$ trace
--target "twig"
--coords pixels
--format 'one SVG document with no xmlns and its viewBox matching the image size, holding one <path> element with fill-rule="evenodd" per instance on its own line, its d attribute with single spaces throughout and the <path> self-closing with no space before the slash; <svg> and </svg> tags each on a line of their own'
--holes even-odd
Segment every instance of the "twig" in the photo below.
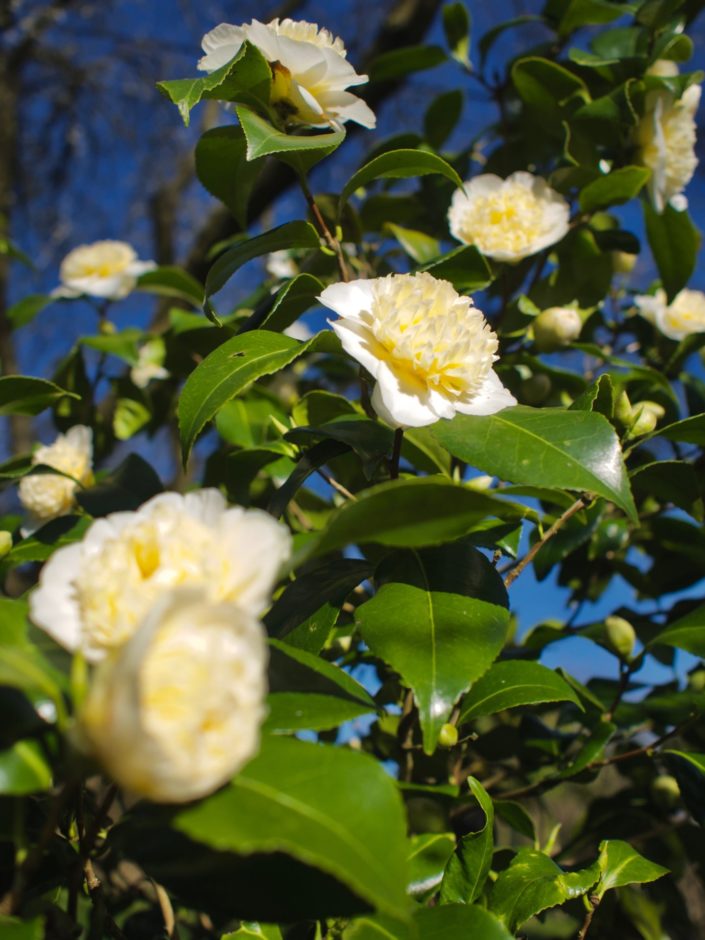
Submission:
<svg viewBox="0 0 705 940">
<path fill-rule="evenodd" d="M 399 474 L 399 466 L 404 430 L 403 428 L 395 428 L 393 447 L 389 467 L 390 478 L 393 480 L 398 478 Z"/>
<path fill-rule="evenodd" d="M 590 906 L 586 914 L 585 919 L 578 935 L 577 940 L 585 940 L 586 937 L 596 911 L 602 899 L 597 896 L 591 896 L 589 899 Z"/>
<path fill-rule="evenodd" d="M 353 501 L 357 501 L 357 497 L 344 486 L 341 484 L 333 477 L 320 468 L 318 468 L 317 472 L 327 484 L 338 492 L 347 499 Z"/>
<path fill-rule="evenodd" d="M 410 689 L 406 692 L 400 724 L 400 731 L 403 731 L 405 722 L 408 723 L 402 744 L 402 748 L 404 753 L 404 765 L 402 769 L 402 779 L 406 782 L 411 782 L 413 774 L 413 694 Z"/>
<path fill-rule="evenodd" d="M 509 571 L 504 579 L 504 585 L 507 589 L 531 562 L 544 545 L 553 537 L 571 517 L 587 506 L 590 500 L 589 496 L 583 495 L 570 506 L 553 524 L 546 532 L 540 540 L 536 542 L 522 559 Z"/>
<path fill-rule="evenodd" d="M 335 254 L 342 282 L 348 282 L 350 278 L 344 254 L 339 240 L 331 233 L 325 220 L 322 215 L 313 195 L 309 187 L 305 177 L 302 173 L 299 177 L 300 185 L 319 232 L 328 246 Z"/>
</svg>

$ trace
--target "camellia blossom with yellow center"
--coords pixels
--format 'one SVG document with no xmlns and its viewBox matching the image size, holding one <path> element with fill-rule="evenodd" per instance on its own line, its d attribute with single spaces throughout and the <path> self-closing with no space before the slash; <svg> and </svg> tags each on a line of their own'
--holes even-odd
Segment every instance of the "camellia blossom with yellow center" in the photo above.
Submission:
<svg viewBox="0 0 705 940">
<path fill-rule="evenodd" d="M 125 242 L 110 240 L 106 240 L 76 247 L 63 260 L 60 267 L 61 286 L 52 291 L 52 297 L 63 298 L 74 298 L 86 295 L 113 301 L 123 299 L 134 289 L 140 275 L 155 268 L 155 261 L 139 261 L 135 250 Z"/>
<path fill-rule="evenodd" d="M 130 638 L 150 608 L 168 590 L 182 586 L 203 586 L 211 603 L 230 602 L 257 617 L 267 605 L 280 569 L 290 554 L 290 535 L 288 529 L 262 510 L 229 507 L 219 490 L 206 489 L 188 494 L 164 493 L 151 499 L 134 512 L 115 513 L 93 522 L 81 541 L 55 551 L 42 570 L 38 586 L 30 598 L 30 618 L 69 651 L 81 650 L 88 661 L 97 661 Z"/>
<path fill-rule="evenodd" d="M 515 263 L 561 240 L 569 229 L 569 206 L 566 200 L 542 179 L 524 171 L 517 171 L 504 180 L 493 174 L 483 174 L 465 182 L 462 189 L 455 192 L 448 215 L 450 230 L 454 237 L 463 243 L 474 245 L 485 255 L 499 261 Z"/>
<path fill-rule="evenodd" d="M 376 413 L 392 427 L 418 427 L 428 425 L 442 418 L 452 418 L 456 412 L 475 415 L 491 414 L 517 402 L 502 384 L 493 369 L 499 341 L 482 314 L 470 298 L 458 294 L 449 282 L 437 279 L 428 273 L 389 275 L 385 277 L 334 284 L 324 290 L 318 299 L 339 315 L 340 320 L 330 321 L 345 350 L 366 368 L 376 381 L 371 401 Z"/>
<path fill-rule="evenodd" d="M 686 204 L 682 192 L 693 177 L 698 161 L 695 151 L 696 137 L 696 127 L 695 116 L 700 102 L 701 90 L 700 85 L 690 85 L 679 98 L 665 90 L 650 91 L 646 97 L 645 112 L 636 130 L 636 138 L 641 162 L 651 170 L 652 174 L 647 184 L 652 201 L 657 211 L 661 212 L 670 201 L 678 208 L 685 208 Z M 648 72 L 660 76 L 671 77 L 678 74 L 677 65 L 667 62 L 657 62 Z"/>
<path fill-rule="evenodd" d="M 76 425 L 65 434 L 60 434 L 51 445 L 40 446 L 32 453 L 32 466 L 45 465 L 56 469 L 67 475 L 44 473 L 31 474 L 22 478 L 19 487 L 19 499 L 30 514 L 30 528 L 34 529 L 52 519 L 68 513 L 75 508 L 75 495 L 79 486 L 89 486 L 93 481 L 92 462 L 93 458 L 92 431 L 88 426 Z"/>
<path fill-rule="evenodd" d="M 222 67 L 236 55 L 246 40 L 255 46 L 271 65 L 273 78 L 270 101 L 283 126 L 303 125 L 340 128 L 346 121 L 353 121 L 367 128 L 375 128 L 375 115 L 363 100 L 345 90 L 349 87 L 366 83 L 369 77 L 357 73 L 346 60 L 346 52 L 343 41 L 313 23 L 288 19 L 274 19 L 266 25 L 253 18 L 251 23 L 239 26 L 223 23 L 203 37 L 202 47 L 205 54 L 198 63 L 198 69 L 210 72 Z"/>
<path fill-rule="evenodd" d="M 705 294 L 699 291 L 687 289 L 680 291 L 669 305 L 665 291 L 659 289 L 655 295 L 639 295 L 634 298 L 639 313 L 653 324 L 662 333 L 668 338 L 679 341 L 692 334 L 705 332 Z"/>
<path fill-rule="evenodd" d="M 183 802 L 203 797 L 228 781 L 258 750 L 261 724 L 265 715 L 267 648 L 264 627 L 252 614 L 232 604 L 212 602 L 204 589 L 181 589 L 164 594 L 141 622 L 128 642 L 98 665 L 78 717 L 77 740 L 80 747 L 92 754 L 119 785 L 136 795 L 160 802 Z"/>
</svg>

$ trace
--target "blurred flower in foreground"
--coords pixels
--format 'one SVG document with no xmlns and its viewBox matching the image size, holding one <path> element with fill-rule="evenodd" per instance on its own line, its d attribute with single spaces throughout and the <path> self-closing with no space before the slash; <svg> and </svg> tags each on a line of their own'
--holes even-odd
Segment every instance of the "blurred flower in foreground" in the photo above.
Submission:
<svg viewBox="0 0 705 940">
<path fill-rule="evenodd" d="M 258 616 L 267 605 L 280 568 L 291 552 L 289 530 L 262 510 L 229 507 L 219 490 L 207 489 L 186 494 L 164 493 L 150 499 L 135 512 L 117 512 L 94 522 L 81 541 L 57 550 L 43 568 L 37 589 L 31 594 L 30 611 L 32 620 L 69 651 L 81 650 L 87 659 L 95 662 L 130 638 L 152 605 L 167 591 L 177 586 L 202 586 L 211 602 L 232 602 L 251 615 Z"/>
<path fill-rule="evenodd" d="M 534 320 L 532 324 L 534 338 L 536 345 L 541 352 L 550 352 L 569 345 L 578 338 L 582 329 L 582 319 L 578 310 L 572 307 L 551 307 L 541 312 Z"/>
<path fill-rule="evenodd" d="M 39 446 L 32 454 L 32 464 L 50 466 L 69 476 L 47 473 L 30 474 L 22 478 L 19 487 L 19 499 L 31 515 L 29 530 L 33 529 L 56 517 L 69 513 L 75 506 L 75 494 L 78 487 L 91 485 L 93 481 L 92 461 L 93 457 L 92 430 L 87 426 L 76 425 L 65 434 L 59 434 L 52 444 Z"/>
<path fill-rule="evenodd" d="M 153 379 L 164 379 L 169 377 L 169 372 L 163 365 L 165 350 L 164 342 L 160 336 L 147 342 L 139 348 L 137 363 L 130 369 L 130 377 L 133 383 L 139 388 L 146 388 Z"/>
<path fill-rule="evenodd" d="M 106 240 L 76 247 L 63 260 L 60 267 L 61 286 L 52 291 L 52 296 L 59 298 L 74 298 L 86 295 L 113 301 L 123 299 L 133 290 L 140 275 L 155 268 L 156 264 L 152 261 L 139 261 L 135 251 L 129 244 L 119 241 Z"/>
<path fill-rule="evenodd" d="M 165 594 L 150 611 L 126 644 L 98 665 L 79 716 L 78 739 L 81 747 L 91 752 L 118 784 L 137 795 L 161 802 L 183 802 L 203 797 L 228 781 L 258 750 L 260 726 L 265 714 L 267 648 L 264 627 L 254 616 L 232 604 L 210 602 L 204 590 L 182 589 Z"/>
<path fill-rule="evenodd" d="M 650 91 L 646 97 L 645 112 L 636 130 L 636 140 L 639 148 L 641 162 L 651 170 L 652 174 L 647 186 L 656 210 L 662 212 L 668 202 L 672 202 L 675 208 L 684 209 L 687 204 L 681 193 L 693 177 L 698 161 L 695 153 L 696 135 L 695 115 L 700 102 L 701 90 L 700 85 L 690 85 L 679 98 L 665 90 Z M 649 72 L 658 76 L 671 77 L 679 73 L 674 63 L 657 63 Z"/>
<path fill-rule="evenodd" d="M 687 289 L 680 291 L 669 306 L 665 291 L 659 289 L 655 295 L 639 295 L 634 298 L 639 313 L 668 338 L 679 341 L 692 334 L 705 332 L 705 294 L 699 291 Z"/>
<path fill-rule="evenodd" d="M 478 415 L 492 414 L 517 402 L 502 384 L 493 369 L 498 341 L 482 313 L 469 298 L 458 294 L 451 284 L 427 273 L 389 275 L 385 277 L 334 284 L 325 289 L 319 298 L 323 304 L 336 312 L 341 319 L 330 322 L 346 351 L 365 367 L 376 380 L 372 401 L 373 408 L 383 420 L 395 427 L 418 427 L 433 423 L 440 418 L 452 418 L 456 412 Z"/>
<path fill-rule="evenodd" d="M 485 255 L 499 261 L 514 263 L 560 241 L 569 229 L 569 206 L 566 200 L 542 179 L 524 171 L 517 171 L 504 180 L 493 174 L 483 174 L 465 182 L 463 189 L 455 192 L 448 215 L 450 231 L 459 241 L 475 246 Z"/>
<path fill-rule="evenodd" d="M 205 54 L 199 61 L 198 68 L 210 72 L 222 67 L 238 53 L 244 41 L 248 41 L 258 49 L 271 66 L 273 77 L 270 102 L 283 125 L 342 126 L 348 119 L 368 128 L 376 127 L 375 115 L 363 100 L 344 89 L 366 83 L 367 75 L 359 75 L 346 60 L 346 52 L 343 42 L 328 31 L 308 22 L 276 18 L 266 25 L 255 19 L 249 24 L 239 26 L 223 23 L 205 35 L 201 43 Z"/>
</svg>

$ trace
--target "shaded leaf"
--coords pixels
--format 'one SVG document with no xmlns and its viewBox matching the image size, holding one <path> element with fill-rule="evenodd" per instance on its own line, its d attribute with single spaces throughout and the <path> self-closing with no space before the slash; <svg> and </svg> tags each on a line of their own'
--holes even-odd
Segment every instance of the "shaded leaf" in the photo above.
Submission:
<svg viewBox="0 0 705 940">
<path fill-rule="evenodd" d="M 492 800 L 478 780 L 470 776 L 467 783 L 485 815 L 485 822 L 481 829 L 462 836 L 455 852 L 449 861 L 444 874 L 440 892 L 440 904 L 460 903 L 471 904 L 481 895 L 491 866 L 494 849 L 493 829 L 494 823 L 494 810 Z"/>
<path fill-rule="evenodd" d="M 524 705 L 563 701 L 572 701 L 582 709 L 579 699 L 571 687 L 554 671 L 538 663 L 516 660 L 509 660 L 494 664 L 484 676 L 477 680 L 463 700 L 460 717 L 460 722 L 495 713 L 504 709 Z"/>
<path fill-rule="evenodd" d="M 81 397 L 75 393 L 64 389 L 50 381 L 33 377 L 9 375 L 0 377 L 0 416 L 14 414 L 34 416 L 57 402 L 60 398 L 69 397 L 76 400 Z"/>
<path fill-rule="evenodd" d="M 462 187 L 462 181 L 455 170 L 439 156 L 431 152 L 422 150 L 401 149 L 386 152 L 370 161 L 353 174 L 343 188 L 339 203 L 339 211 L 355 191 L 377 179 L 418 177 L 430 174 L 439 174 L 447 178 L 457 187 Z"/>
</svg>

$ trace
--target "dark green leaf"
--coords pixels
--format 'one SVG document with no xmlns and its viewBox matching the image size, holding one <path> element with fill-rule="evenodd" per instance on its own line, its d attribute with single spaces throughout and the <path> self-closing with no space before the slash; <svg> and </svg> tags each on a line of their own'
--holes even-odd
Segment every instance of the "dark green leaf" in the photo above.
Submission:
<svg viewBox="0 0 705 940">
<path fill-rule="evenodd" d="M 250 193 L 261 168 L 261 164 L 248 161 L 246 154 L 247 143 L 242 128 L 235 126 L 226 126 L 210 129 L 199 140 L 195 150 L 196 173 L 203 186 L 215 197 L 225 204 L 233 214 L 240 226 L 244 229 L 247 223 L 247 209 Z"/>
<path fill-rule="evenodd" d="M 566 36 L 580 27 L 588 25 L 599 25 L 611 22 L 623 16 L 626 12 L 624 3 L 616 3 L 609 0 L 569 0 L 567 7 L 559 23 L 559 32 L 560 36 Z"/>
<path fill-rule="evenodd" d="M 478 940 L 512 940 L 512 936 L 492 913 L 477 906 L 470 906 L 462 904 L 452 904 L 433 908 L 422 908 L 416 912 L 414 919 L 418 932 L 418 940 L 459 940 L 463 938 Z"/>
<path fill-rule="evenodd" d="M 63 397 L 78 399 L 79 395 L 61 388 L 52 382 L 43 379 L 23 376 L 8 375 L 0 377 L 0 416 L 15 414 L 34 416 L 54 404 Z"/>
<path fill-rule="evenodd" d="M 7 311 L 7 318 L 13 329 L 17 329 L 30 323 L 46 306 L 52 302 L 53 298 L 48 295 L 29 295 L 11 306 Z"/>
<path fill-rule="evenodd" d="M 375 58 L 369 70 L 371 82 L 383 82 L 397 80 L 411 73 L 436 67 L 446 61 L 446 54 L 439 46 L 418 45 L 395 49 L 381 54 Z"/>
<path fill-rule="evenodd" d="M 45 936 L 43 917 L 39 916 L 29 920 L 20 920 L 19 918 L 0 915 L 0 930 L 3 940 L 42 940 Z"/>
<path fill-rule="evenodd" d="M 442 146 L 455 128 L 462 113 L 464 99 L 462 91 L 457 89 L 440 94 L 429 106 L 424 117 L 424 133 L 427 140 L 433 148 L 438 149 Z"/>
<path fill-rule="evenodd" d="M 493 714 L 504 709 L 525 705 L 551 702 L 572 701 L 582 709 L 579 699 L 569 685 L 554 671 L 538 663 L 516 660 L 495 663 L 485 675 L 478 680 L 464 698 L 459 721 L 463 722 L 483 716 Z"/>
<path fill-rule="evenodd" d="M 446 866 L 440 892 L 440 904 L 460 903 L 471 904 L 481 895 L 491 866 L 494 849 L 493 829 L 494 823 L 494 810 L 492 800 L 478 780 L 471 776 L 468 780 L 469 787 L 485 815 L 485 822 L 480 830 L 468 833 L 461 838 L 456 850 Z"/>
<path fill-rule="evenodd" d="M 450 51 L 454 58 L 469 67 L 470 34 L 471 22 L 469 13 L 463 2 L 455 2 L 444 5 L 442 12 L 443 27 Z"/>
<path fill-rule="evenodd" d="M 138 280 L 138 288 L 148 292 L 185 301 L 195 307 L 200 309 L 203 299 L 203 287 L 196 279 L 181 268 L 168 266 L 162 266 L 141 275 Z"/>
<path fill-rule="evenodd" d="M 644 208 L 647 237 L 669 302 L 671 302 L 677 293 L 686 285 L 694 270 L 700 239 L 699 233 L 693 224 L 687 211 L 678 211 L 668 204 L 660 215 L 649 203 L 645 202 Z"/>
<path fill-rule="evenodd" d="M 652 174 L 648 168 L 635 166 L 628 166 L 614 170 L 590 183 L 582 189 L 579 200 L 581 211 L 591 213 L 600 209 L 624 203 L 637 196 Z"/>
<path fill-rule="evenodd" d="M 288 134 L 280 131 L 253 111 L 245 107 L 238 107 L 237 112 L 247 143 L 246 157 L 249 162 L 268 155 L 275 155 L 281 160 L 289 165 L 300 174 L 304 174 L 316 164 L 336 150 L 345 139 L 346 133 L 344 129 L 307 135 Z"/>
<path fill-rule="evenodd" d="M 341 194 L 339 204 L 340 210 L 355 191 L 375 180 L 391 178 L 395 179 L 417 177 L 432 174 L 439 174 L 450 180 L 457 187 L 462 187 L 462 181 L 455 170 L 444 160 L 436 154 L 423 150 L 402 149 L 389 151 L 375 158 L 355 172 L 345 185 Z"/>
<path fill-rule="evenodd" d="M 598 861 L 600 880 L 593 892 L 598 898 L 602 898 L 607 890 L 631 884 L 649 883 L 662 877 L 668 873 L 668 869 L 649 861 L 642 856 L 628 843 L 621 840 L 606 840 L 601 843 Z"/>
<path fill-rule="evenodd" d="M 435 277 L 449 281 L 459 291 L 463 292 L 481 290 L 492 282 L 492 272 L 486 259 L 475 246 L 461 246 L 438 259 L 421 267 L 420 270 L 429 272 Z"/>
<path fill-rule="evenodd" d="M 163 491 L 162 483 L 153 468 L 144 460 L 136 454 L 130 454 L 116 469 L 94 486 L 77 492 L 77 502 L 93 517 L 105 516 L 112 512 L 131 511 L 135 510 L 147 500 Z"/>
<path fill-rule="evenodd" d="M 300 315 L 306 311 L 316 303 L 318 296 L 325 287 L 320 280 L 312 275 L 303 273 L 296 276 L 282 286 L 275 296 L 273 306 L 262 322 L 261 327 L 274 331 L 282 331 L 296 321 Z"/>
<path fill-rule="evenodd" d="M 705 658 L 705 605 L 698 607 L 683 617 L 675 621 L 653 639 L 650 644 L 663 644 L 685 650 L 697 656 Z"/>
<path fill-rule="evenodd" d="M 410 868 L 410 879 L 408 890 L 411 895 L 421 899 L 426 897 L 436 889 L 440 883 L 447 863 L 455 848 L 456 840 L 452 833 L 441 832 L 416 835 L 411 837 L 411 850 L 409 858 Z"/>
<path fill-rule="evenodd" d="M 590 98 L 587 86 L 580 78 L 560 65 L 547 59 L 536 57 L 526 57 L 513 64 L 511 71 L 512 80 L 521 98 L 533 108 L 547 115 L 559 114 L 570 99 L 579 98 L 588 102 Z"/>
<path fill-rule="evenodd" d="M 683 800 L 692 816 L 701 826 L 705 826 L 705 755 L 701 754 L 672 750 L 665 750 L 660 753 L 664 759 L 669 770 L 677 779 Z"/>
<path fill-rule="evenodd" d="M 12 747 L 6 750 L 0 751 L 0 794 L 4 795 L 17 796 L 48 790 L 52 784 L 52 774 L 51 769 L 41 748 L 35 741 L 26 740 L 16 742 Z"/>
</svg>

